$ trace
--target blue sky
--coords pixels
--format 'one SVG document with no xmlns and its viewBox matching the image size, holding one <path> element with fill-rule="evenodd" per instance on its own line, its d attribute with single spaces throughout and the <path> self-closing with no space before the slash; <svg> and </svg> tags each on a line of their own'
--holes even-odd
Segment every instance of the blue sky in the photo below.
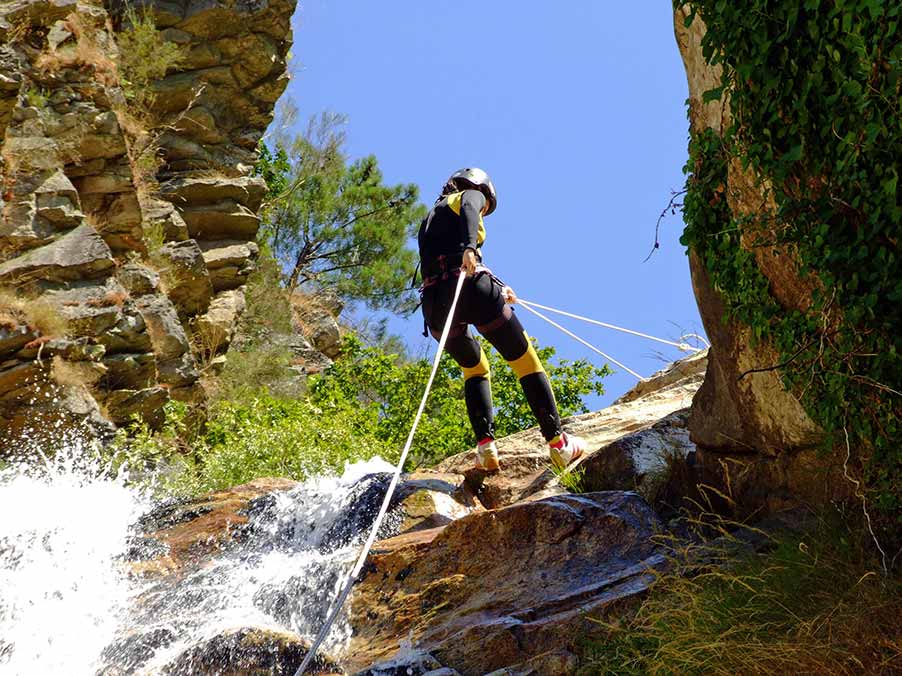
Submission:
<svg viewBox="0 0 902 676">
<path fill-rule="evenodd" d="M 499 194 L 498 210 L 486 220 L 485 262 L 522 297 L 673 340 L 684 330 L 701 331 L 684 249 L 677 241 L 683 225 L 679 213 L 662 222 L 660 251 L 643 264 L 654 240 L 655 222 L 674 190 L 681 189 L 687 149 L 686 80 L 674 38 L 670 3 L 536 2 L 497 1 L 467 5 L 411 0 L 378 2 L 302 1 L 294 18 L 293 78 L 287 93 L 299 108 L 301 119 L 324 110 L 347 114 L 347 149 L 353 157 L 375 153 L 388 182 L 417 182 L 428 205 L 448 175 L 460 167 L 477 165 L 490 173 Z M 680 352 L 641 339 L 565 319 L 561 323 L 638 372 L 648 376 Z M 521 308 L 521 320 L 541 344 L 553 344 L 561 357 L 602 359 Z M 416 354 L 431 346 L 420 334 L 423 325 L 418 315 L 391 323 L 391 329 L 405 337 Z M 606 380 L 608 394 L 590 403 L 604 405 L 633 385 L 636 379 L 622 372 Z"/>
</svg>

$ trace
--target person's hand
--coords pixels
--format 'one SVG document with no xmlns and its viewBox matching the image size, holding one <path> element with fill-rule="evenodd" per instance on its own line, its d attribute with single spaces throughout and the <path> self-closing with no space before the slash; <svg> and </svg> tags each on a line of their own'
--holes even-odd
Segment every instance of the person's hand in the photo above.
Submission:
<svg viewBox="0 0 902 676">
<path fill-rule="evenodd" d="M 466 248 L 463 255 L 461 269 L 469 276 L 475 275 L 478 261 L 474 250 L 470 248 Z"/>
<path fill-rule="evenodd" d="M 516 304 L 518 301 L 517 297 L 513 289 L 508 286 L 504 286 L 502 290 L 502 294 L 508 304 Z"/>
</svg>

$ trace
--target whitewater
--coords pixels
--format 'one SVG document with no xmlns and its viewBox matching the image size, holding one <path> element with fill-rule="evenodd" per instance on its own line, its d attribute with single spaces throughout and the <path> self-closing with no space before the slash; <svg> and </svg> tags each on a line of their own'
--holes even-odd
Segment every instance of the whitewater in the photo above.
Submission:
<svg viewBox="0 0 902 676">
<path fill-rule="evenodd" d="M 378 458 L 348 466 L 341 476 L 315 477 L 275 495 L 273 503 L 255 521 L 251 538 L 221 551 L 211 563 L 176 580 L 160 580 L 138 575 L 130 564 L 145 544 L 140 523 L 161 504 L 147 491 L 129 484 L 127 471 L 112 474 L 91 450 L 74 445 L 51 459 L 9 466 L 0 471 L 0 674 L 33 674 L 158 673 L 187 649 L 228 630 L 249 627 L 292 632 L 309 639 L 319 629 L 330 604 L 347 579 L 360 542 L 375 515 L 391 465 Z M 338 656 L 351 634 L 347 620 L 340 618 L 325 643 L 328 651 Z"/>
</svg>

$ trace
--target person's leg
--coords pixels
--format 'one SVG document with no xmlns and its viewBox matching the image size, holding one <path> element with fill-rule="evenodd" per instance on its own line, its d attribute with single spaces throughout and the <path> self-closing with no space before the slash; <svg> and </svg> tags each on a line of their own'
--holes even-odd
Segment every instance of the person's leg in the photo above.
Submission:
<svg viewBox="0 0 902 676">
<path fill-rule="evenodd" d="M 444 348 L 461 367 L 463 372 L 465 398 L 468 415 L 477 443 L 494 439 L 494 425 L 488 360 L 479 343 L 470 332 L 466 323 L 460 322 L 452 326 Z M 445 283 L 428 288 L 423 296 L 423 311 L 426 322 L 433 336 L 438 340 L 447 317 L 453 289 L 448 290 Z M 459 320 L 464 312 L 456 312 L 455 320 Z M 459 307 L 463 309 L 464 298 L 460 299 Z M 465 288 L 472 283 L 469 279 L 465 284 Z"/>
<path fill-rule="evenodd" d="M 508 363 L 516 375 L 532 412 L 538 423 L 543 436 L 549 442 L 557 438 L 561 433 L 561 422 L 551 386 L 546 373 L 533 345 L 515 314 L 507 306 L 501 315 L 491 322 L 477 326 L 478 331 L 489 341 Z"/>
</svg>

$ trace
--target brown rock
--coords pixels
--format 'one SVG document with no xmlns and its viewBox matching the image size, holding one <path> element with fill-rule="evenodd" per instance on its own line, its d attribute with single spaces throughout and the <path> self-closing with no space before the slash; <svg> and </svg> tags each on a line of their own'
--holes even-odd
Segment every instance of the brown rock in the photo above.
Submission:
<svg viewBox="0 0 902 676">
<path fill-rule="evenodd" d="M 762 341 L 753 344 L 750 329 L 734 321 L 724 323 L 724 307 L 700 260 L 693 253 L 690 258 L 693 287 L 706 331 L 712 345 L 705 384 L 699 391 L 690 419 L 693 442 L 709 448 L 744 452 L 772 454 L 817 443 L 821 434 L 793 394 L 785 390 L 780 373 L 775 369 L 744 375 L 751 369 L 768 369 L 781 361 L 772 346 Z M 706 64 L 701 43 L 707 28 L 699 16 L 687 27 L 684 21 L 690 10 L 683 6 L 673 14 L 676 37 L 688 78 L 690 125 L 696 133 L 709 128 L 722 133 L 731 123 L 729 103 L 721 101 L 703 102 L 703 93 L 720 85 L 722 67 Z M 787 310 L 807 308 L 817 280 L 802 277 L 793 251 L 784 248 L 761 245 L 762 239 L 773 240 L 752 218 L 750 225 L 743 225 L 742 246 L 754 252 L 760 270 L 769 281 L 771 293 Z M 744 223 L 749 223 L 747 216 L 761 216 L 767 221 L 775 206 L 766 196 L 761 178 L 734 161 L 728 167 L 726 194 L 731 213 Z"/>
<path fill-rule="evenodd" d="M 41 280 L 57 282 L 91 279 L 101 276 L 113 268 L 114 264 L 109 247 L 90 225 L 82 225 L 60 237 L 51 243 L 6 262 L 0 265 L 0 280 Z"/>
<path fill-rule="evenodd" d="M 134 416 L 146 422 L 153 428 L 158 427 L 163 421 L 163 406 L 169 399 L 168 391 L 162 387 L 150 387 L 139 390 L 130 390 L 126 389 L 113 391 L 103 397 L 102 404 L 107 417 L 117 425 L 121 425 L 131 422 Z"/>
<path fill-rule="evenodd" d="M 272 493 L 289 490 L 298 484 L 294 481 L 278 478 L 262 478 L 222 491 L 207 494 L 197 498 L 159 507 L 144 517 L 139 525 L 141 531 L 147 539 L 163 545 L 165 552 L 156 557 L 131 564 L 134 570 L 149 575 L 153 575 L 203 566 L 226 545 L 248 534 L 242 527 L 248 523 L 248 510 L 256 500 Z"/>
<path fill-rule="evenodd" d="M 190 316 L 205 312 L 209 307 L 213 291 L 201 250 L 195 240 L 190 240 L 166 244 L 156 252 L 155 257 L 164 268 L 162 272 L 167 294 L 182 315 Z"/>
<path fill-rule="evenodd" d="M 554 497 L 539 501 L 520 503 L 495 511 L 474 513 L 442 528 L 409 535 L 402 545 L 382 547 L 370 557 L 364 578 L 357 583 L 350 600 L 350 619 L 354 632 L 345 662 L 347 667 L 360 668 L 386 658 L 399 651 L 401 639 L 436 657 L 441 664 L 467 674 L 481 674 L 521 663 L 547 653 L 574 649 L 576 640 L 590 627 L 586 616 L 599 616 L 613 602 L 644 591 L 653 578 L 648 569 L 664 564 L 651 539 L 660 523 L 652 510 L 636 494 L 609 492 Z"/>
</svg>

